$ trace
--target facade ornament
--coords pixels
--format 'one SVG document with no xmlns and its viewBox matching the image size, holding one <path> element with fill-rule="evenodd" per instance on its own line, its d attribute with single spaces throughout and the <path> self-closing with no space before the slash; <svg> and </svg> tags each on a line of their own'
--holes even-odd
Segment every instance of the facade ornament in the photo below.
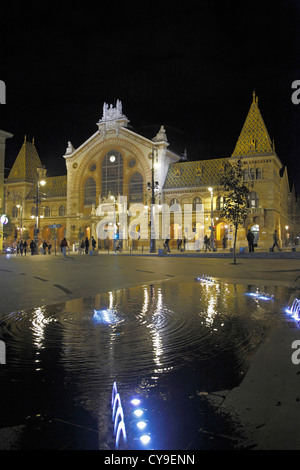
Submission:
<svg viewBox="0 0 300 470">
<path fill-rule="evenodd" d="M 69 140 L 68 144 L 68 148 L 67 146 L 66 153 L 64 154 L 68 155 L 73 153 L 75 149 L 74 148 L 71 142 Z"/>
<path fill-rule="evenodd" d="M 161 125 L 160 129 L 156 136 L 151 140 L 155 142 L 160 142 L 162 141 L 167 142 L 166 130 L 165 129 L 163 125 Z"/>
</svg>

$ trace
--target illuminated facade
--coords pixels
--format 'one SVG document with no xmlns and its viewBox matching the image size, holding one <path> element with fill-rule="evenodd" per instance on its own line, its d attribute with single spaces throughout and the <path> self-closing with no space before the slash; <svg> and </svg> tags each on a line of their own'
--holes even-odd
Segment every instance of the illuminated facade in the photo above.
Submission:
<svg viewBox="0 0 300 470">
<path fill-rule="evenodd" d="M 157 135 L 150 139 L 136 133 L 128 127 L 129 119 L 123 114 L 122 103 L 118 100 L 115 106 L 104 103 L 102 117 L 97 124 L 98 130 L 76 150 L 69 141 L 64 157 L 67 170 L 67 175 L 46 178 L 47 183 L 43 189 L 44 193 L 39 205 L 39 235 L 41 241 L 53 239 L 53 224 L 59 225 L 55 233 L 58 240 L 66 236 L 70 246 L 86 237 L 97 239 L 97 224 L 99 220 L 99 207 L 105 202 L 113 202 L 117 215 L 119 208 L 120 196 L 126 197 L 128 206 L 138 204 L 149 207 L 154 200 L 157 205 L 165 204 L 170 205 L 179 204 L 189 221 L 189 229 L 171 216 L 170 232 L 171 244 L 175 246 L 177 239 L 187 235 L 187 249 L 203 249 L 203 236 L 212 234 L 210 228 L 214 226 L 215 246 L 222 250 L 222 238 L 226 235 L 228 249 L 232 246 L 232 226 L 221 215 L 224 194 L 220 181 L 226 163 L 242 157 L 245 164 L 244 179 L 250 183 L 249 205 L 250 211 L 244 225 L 238 232 L 238 246 L 247 246 L 246 233 L 249 228 L 254 232 L 256 247 L 268 250 L 272 243 L 273 232 L 276 228 L 282 245 L 298 236 L 297 216 L 299 212 L 295 194 L 290 190 L 287 171 L 277 155 L 259 110 L 257 97 L 253 93 L 253 101 L 232 155 L 226 158 L 190 161 L 170 149 L 164 125 L 159 129 Z M 32 218 L 36 205 L 37 168 L 42 166 L 34 144 L 25 141 L 5 184 L 6 209 L 16 227 L 24 228 L 33 239 L 34 222 Z M 140 238 L 136 235 L 140 229 L 138 219 L 128 216 L 127 223 L 130 228 L 124 241 L 124 248 L 149 248 L 150 230 L 147 237 Z M 111 227 L 107 223 L 107 240 L 98 240 L 99 247 L 104 249 L 118 231 L 118 226 Z M 202 218 L 196 218 L 196 207 L 202 204 Z M 162 240 L 157 240 L 157 248 L 162 247 Z"/>
</svg>

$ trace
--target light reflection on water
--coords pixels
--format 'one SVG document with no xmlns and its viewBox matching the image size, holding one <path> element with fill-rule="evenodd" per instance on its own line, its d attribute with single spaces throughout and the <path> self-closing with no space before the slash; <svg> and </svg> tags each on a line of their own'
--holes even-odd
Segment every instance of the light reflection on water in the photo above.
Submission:
<svg viewBox="0 0 300 470">
<path fill-rule="evenodd" d="M 237 384 L 246 370 L 252 354 L 276 322 L 281 320 L 280 310 L 288 293 L 284 288 L 274 287 L 271 293 L 275 295 L 275 302 L 265 304 L 244 295 L 253 286 L 219 283 L 208 285 L 191 282 L 181 283 L 167 282 L 100 294 L 93 298 L 73 300 L 60 304 L 13 313 L 3 317 L 0 323 L 1 335 L 7 346 L 7 366 L 0 369 L 0 391 L 3 398 L 1 414 L 5 422 L 20 422 L 26 416 L 37 413 L 73 419 L 78 409 L 82 409 L 97 421 L 100 448 L 109 448 L 110 418 L 109 399 L 112 385 L 115 380 L 121 385 L 125 400 L 137 392 L 150 402 L 154 413 L 161 413 L 161 407 L 168 407 L 184 422 L 185 404 L 200 391 L 212 391 L 231 388 Z M 94 311 L 102 311 L 106 309 L 116 312 L 116 321 L 109 323 L 93 321 Z"/>
</svg>

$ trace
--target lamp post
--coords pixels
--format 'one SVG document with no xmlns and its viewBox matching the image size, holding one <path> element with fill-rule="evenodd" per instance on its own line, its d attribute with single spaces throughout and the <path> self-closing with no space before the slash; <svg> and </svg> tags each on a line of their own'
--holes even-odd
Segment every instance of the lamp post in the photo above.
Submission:
<svg viewBox="0 0 300 470">
<path fill-rule="evenodd" d="M 39 188 L 40 186 L 44 186 L 46 183 L 45 179 L 46 170 L 43 168 L 37 168 L 37 175 L 36 194 L 36 198 L 35 219 L 34 236 L 35 250 L 35 254 L 38 254 L 38 243 L 39 223 Z"/>
<path fill-rule="evenodd" d="M 147 182 L 148 190 L 151 190 L 151 199 L 150 220 L 150 253 L 155 253 L 156 251 L 156 247 L 155 222 L 154 217 L 155 219 L 155 190 L 158 186 L 158 182 L 154 182 L 154 151 L 152 148 L 152 152 L 150 156 L 148 157 L 152 160 L 151 171 L 151 183 Z"/>
<path fill-rule="evenodd" d="M 207 189 L 210 191 L 211 195 L 211 227 L 211 236 L 210 238 L 212 250 L 214 251 L 214 234 L 213 223 L 214 225 L 213 216 L 213 189 L 214 188 L 210 187 Z"/>
<path fill-rule="evenodd" d="M 20 211 L 20 242 L 22 239 L 22 232 L 23 228 L 22 215 L 23 210 L 22 199 L 21 200 L 21 204 L 17 204 L 16 206 Z"/>
</svg>

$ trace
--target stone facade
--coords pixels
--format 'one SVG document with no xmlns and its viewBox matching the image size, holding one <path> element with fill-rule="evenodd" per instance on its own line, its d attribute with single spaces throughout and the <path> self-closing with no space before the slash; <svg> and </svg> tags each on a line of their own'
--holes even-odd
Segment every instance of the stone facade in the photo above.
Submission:
<svg viewBox="0 0 300 470">
<path fill-rule="evenodd" d="M 175 245 L 177 237 L 187 236 L 188 249 L 202 249 L 204 234 L 210 236 L 213 219 L 215 243 L 217 249 L 222 249 L 222 238 L 226 234 L 228 249 L 232 246 L 232 225 L 221 216 L 224 192 L 220 181 L 226 162 L 233 162 L 241 156 L 245 164 L 244 179 L 250 186 L 249 213 L 244 225 L 238 232 L 238 246 L 247 246 L 246 235 L 248 228 L 255 232 L 255 243 L 258 248 L 268 250 L 272 243 L 273 232 L 277 228 L 282 246 L 287 241 L 298 240 L 298 204 L 294 190 L 290 190 L 287 171 L 277 155 L 259 110 L 257 97 L 253 93 L 253 101 L 232 155 L 225 158 L 191 161 L 171 150 L 164 126 L 158 129 L 157 135 L 150 139 L 136 133 L 128 127 L 129 119 L 123 114 L 122 103 L 118 100 L 115 106 L 104 103 L 102 116 L 97 125 L 98 129 L 90 138 L 76 149 L 69 141 L 64 157 L 66 164 L 66 175 L 46 178 L 43 197 L 40 201 L 39 226 L 40 241 L 53 239 L 54 235 L 59 242 L 64 235 L 71 246 L 84 238 L 98 235 L 96 228 L 99 221 L 99 207 L 105 202 L 113 202 L 117 214 L 121 195 L 127 198 L 128 207 L 134 203 L 149 207 L 151 203 L 172 205 L 179 204 L 189 222 L 189 229 L 175 217 L 171 216 L 170 234 L 171 244 Z M 5 184 L 5 208 L 16 227 L 21 227 L 21 214 L 17 207 L 22 208 L 22 224 L 29 236 L 33 237 L 34 222 L 31 218 L 36 202 L 37 168 L 42 166 L 34 144 L 25 141 Z M 140 229 L 138 218 L 128 215 L 127 224 L 131 227 L 124 243 L 125 247 L 148 248 L 150 235 L 145 237 L 132 236 L 132 231 L 137 233 Z M 114 236 L 118 230 L 117 225 L 111 230 L 108 223 L 107 230 L 107 240 L 98 240 L 99 247 L 103 248 L 112 245 Z M 51 227 L 54 223 L 60 226 L 55 233 Z M 197 216 L 196 207 L 201 207 L 201 218 Z M 163 240 L 158 240 L 157 246 L 161 248 Z"/>
</svg>

